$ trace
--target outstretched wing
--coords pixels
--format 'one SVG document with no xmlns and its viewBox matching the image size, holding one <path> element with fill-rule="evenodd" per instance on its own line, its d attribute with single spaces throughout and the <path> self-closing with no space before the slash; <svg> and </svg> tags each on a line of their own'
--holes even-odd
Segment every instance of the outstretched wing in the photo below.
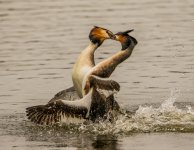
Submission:
<svg viewBox="0 0 194 150">
<path fill-rule="evenodd" d="M 74 101 L 58 100 L 51 102 L 46 105 L 41 105 L 29 107 L 26 110 L 27 116 L 29 120 L 35 123 L 40 124 L 47 124 L 45 125 L 53 124 L 59 122 L 61 122 L 64 118 L 68 119 L 69 117 L 74 118 L 82 119 L 86 119 L 88 111 L 89 111 L 90 107 L 91 99 L 91 95 L 86 95 L 86 97 L 82 99 Z"/>
<path fill-rule="evenodd" d="M 93 75 L 90 76 L 90 81 L 91 85 L 92 85 L 98 89 L 113 91 L 118 91 L 116 92 L 120 91 L 120 87 L 119 83 L 113 80 L 105 78 L 103 78 Z"/>
<path fill-rule="evenodd" d="M 56 101 L 60 99 L 66 100 L 65 99 L 71 100 L 75 100 L 80 99 L 74 87 L 73 86 L 71 87 L 61 91 L 56 94 L 55 95 L 49 102 L 49 103 L 52 102 Z"/>
<path fill-rule="evenodd" d="M 107 78 L 103 78 L 93 75 L 89 75 L 83 85 L 83 95 L 85 95 L 90 91 L 91 87 L 93 87 L 98 90 L 103 90 L 115 92 L 116 91 L 117 93 L 120 89 L 120 87 L 119 83 L 118 83 L 115 81 Z M 107 94 L 110 95 L 112 94 Z"/>
</svg>

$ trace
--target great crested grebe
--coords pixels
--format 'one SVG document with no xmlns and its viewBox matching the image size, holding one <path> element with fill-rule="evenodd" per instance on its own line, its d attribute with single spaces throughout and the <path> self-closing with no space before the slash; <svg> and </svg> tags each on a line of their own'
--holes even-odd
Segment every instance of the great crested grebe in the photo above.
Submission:
<svg viewBox="0 0 194 150">
<path fill-rule="evenodd" d="M 73 84 L 74 86 L 62 91 L 59 92 L 49 101 L 52 102 L 59 99 L 69 99 L 74 100 L 80 98 L 82 98 L 82 91 L 81 87 L 82 87 L 83 78 L 88 71 L 93 67 L 95 66 L 94 55 L 95 50 L 107 39 L 115 39 L 115 35 L 110 31 L 107 29 L 100 27 L 94 26 L 94 27 L 90 32 L 89 36 L 90 42 L 88 46 L 84 49 L 78 57 L 74 65 L 72 72 L 72 76 Z"/>
<path fill-rule="evenodd" d="M 112 108 L 112 104 L 109 100 L 109 98 L 113 93 L 105 94 L 102 92 L 103 90 L 110 91 L 120 91 L 120 86 L 117 82 L 106 78 L 110 76 L 117 66 L 119 64 L 128 58 L 131 54 L 134 48 L 137 43 L 137 39 L 127 34 L 133 30 L 129 30 L 125 32 L 120 32 L 116 34 L 116 40 L 120 41 L 122 45 L 122 50 L 118 52 L 109 58 L 100 63 L 91 69 L 85 76 L 83 80 L 83 84 L 82 89 L 84 97 L 81 99 L 73 101 L 69 101 L 60 99 L 47 103 L 49 104 L 43 105 L 33 106 L 26 109 L 28 119 L 35 123 L 40 124 L 46 124 L 63 123 L 61 122 L 67 123 L 71 123 L 82 122 L 86 120 L 90 120 L 94 121 L 101 116 L 103 118 L 106 114 Z"/>
<path fill-rule="evenodd" d="M 88 81 L 90 75 L 97 76 L 99 80 L 100 79 L 105 79 L 110 77 L 110 76 L 118 65 L 128 58 L 131 55 L 134 48 L 137 44 L 138 43 L 136 39 L 128 34 L 129 33 L 133 31 L 133 28 L 132 30 L 128 30 L 124 32 L 118 32 L 116 35 L 115 33 L 116 39 L 114 39 L 120 42 L 122 47 L 121 51 L 118 52 L 112 56 L 103 61 L 99 63 L 91 69 L 85 77 L 84 79 L 84 83 L 82 88 L 82 92 L 84 96 L 85 95 L 89 92 L 90 88 L 90 84 L 89 79 Z M 108 111 L 116 110 L 117 111 L 119 110 L 119 106 L 117 102 L 117 101 L 114 100 L 114 96 L 113 94 L 109 94 L 111 95 L 107 98 L 106 99 L 106 107 L 108 108 L 106 113 L 108 113 Z"/>
<path fill-rule="evenodd" d="M 133 37 L 127 34 L 133 31 L 133 28 L 132 30 L 128 30 L 124 32 L 118 32 L 116 35 L 115 33 L 116 39 L 114 39 L 120 42 L 122 47 L 121 51 L 118 52 L 112 56 L 99 63 L 95 66 L 88 72 L 85 80 L 86 80 L 85 83 L 87 85 L 83 85 L 82 91 L 83 95 L 87 94 L 88 93 L 88 89 L 90 89 L 90 85 L 88 81 L 86 79 L 88 79 L 87 75 L 88 76 L 91 75 L 93 75 L 103 78 L 109 78 L 112 73 L 118 65 L 128 58 L 131 54 L 134 48 L 137 44 L 137 40 Z"/>
<path fill-rule="evenodd" d="M 91 68 L 95 66 L 94 57 L 94 53 L 97 48 L 105 41 L 103 40 L 110 39 L 115 39 L 115 35 L 110 31 L 106 29 L 99 27 L 94 27 L 91 31 L 89 35 L 89 38 L 91 42 L 87 48 L 83 50 L 77 59 L 73 68 L 72 74 L 72 78 L 74 86 L 79 96 L 79 97 L 83 97 L 82 92 L 82 85 L 83 79 L 88 72 L 89 70 L 90 72 Z"/>
</svg>

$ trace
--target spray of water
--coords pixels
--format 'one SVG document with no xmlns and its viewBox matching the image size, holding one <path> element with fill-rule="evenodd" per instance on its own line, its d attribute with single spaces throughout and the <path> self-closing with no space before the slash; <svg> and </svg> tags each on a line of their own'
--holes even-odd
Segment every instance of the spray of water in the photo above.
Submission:
<svg viewBox="0 0 194 150">
<path fill-rule="evenodd" d="M 173 90 L 169 98 L 164 101 L 157 107 L 151 105 L 147 106 L 143 105 L 144 106 L 139 106 L 137 110 L 132 113 L 127 112 L 131 110 L 122 110 L 122 112 L 115 114 L 114 122 L 110 122 L 105 120 L 99 120 L 97 123 L 89 122 L 80 125 L 71 124 L 73 125 L 60 125 L 49 127 L 40 127 L 38 130 L 35 125 L 36 131 L 44 132 L 48 134 L 48 131 L 54 134 L 69 133 L 85 133 L 101 135 L 124 135 L 133 133 L 146 132 L 194 132 L 194 109 L 190 106 L 181 106 L 181 108 L 175 105 L 176 100 L 180 94 L 180 90 Z M 26 131 L 33 130 L 31 124 Z"/>
<path fill-rule="evenodd" d="M 171 92 L 170 98 L 169 98 L 163 102 L 160 106 L 156 108 L 151 105 L 152 106 L 141 106 L 136 110 L 134 114 L 127 114 L 126 112 L 121 114 L 118 114 L 113 123 L 101 121 L 98 123 L 91 123 L 87 125 L 82 125 L 79 127 L 79 131 L 82 132 L 91 132 L 99 134 L 128 134 L 136 132 L 194 132 L 194 111 L 193 111 L 191 106 L 185 106 L 185 109 L 181 108 L 178 108 L 175 104 L 175 102 L 180 93 L 180 91 L 179 90 L 175 90 Z"/>
</svg>

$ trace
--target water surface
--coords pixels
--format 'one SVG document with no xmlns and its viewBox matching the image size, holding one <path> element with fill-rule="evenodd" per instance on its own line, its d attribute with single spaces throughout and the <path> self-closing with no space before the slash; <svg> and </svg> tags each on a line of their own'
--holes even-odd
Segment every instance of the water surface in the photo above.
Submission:
<svg viewBox="0 0 194 150">
<path fill-rule="evenodd" d="M 106 149 L 146 149 L 192 149 L 194 136 L 194 121 L 193 112 L 194 102 L 193 98 L 194 88 L 194 4 L 193 0 L 182 1 L 180 0 L 160 0 L 156 1 L 152 0 L 132 1 L 125 0 L 119 1 L 115 0 L 109 1 L 104 0 L 98 1 L 91 1 L 37 0 L 0 0 L 0 123 L 0 146 L 4 149 L 88 149 L 93 149 L 97 148 Z M 123 109 L 132 112 L 132 117 L 121 116 L 114 125 L 108 123 L 94 124 L 83 126 L 57 127 L 50 127 L 46 128 L 37 126 L 27 121 L 25 115 L 25 108 L 33 105 L 44 104 L 50 99 L 59 91 L 72 86 L 71 75 L 71 69 L 77 56 L 89 43 L 88 36 L 89 32 L 93 25 L 101 26 L 109 29 L 115 33 L 133 28 L 136 30 L 131 34 L 138 39 L 138 45 L 135 49 L 131 57 L 117 68 L 112 77 L 121 84 L 121 90 L 116 97 Z M 97 63 L 120 50 L 120 44 L 113 41 L 105 41 L 103 45 L 96 51 L 95 57 Z"/>
</svg>

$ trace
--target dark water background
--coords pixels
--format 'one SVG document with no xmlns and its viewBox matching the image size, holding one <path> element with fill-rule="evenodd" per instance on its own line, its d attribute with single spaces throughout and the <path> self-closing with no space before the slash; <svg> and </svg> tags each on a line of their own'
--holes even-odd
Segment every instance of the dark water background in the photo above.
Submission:
<svg viewBox="0 0 194 150">
<path fill-rule="evenodd" d="M 194 145 L 194 110 L 193 112 L 194 95 L 194 0 L 143 0 L 139 1 L 123 0 L 79 1 L 53 0 L 0 0 L 0 142 L 0 149 L 70 149 L 96 149 L 94 148 L 115 150 L 120 149 L 142 149 L 146 150 L 165 149 L 193 149 Z M 25 117 L 25 108 L 33 105 L 44 104 L 59 91 L 72 85 L 71 76 L 71 69 L 77 56 L 89 43 L 88 36 L 89 32 L 93 25 L 101 26 L 109 29 L 115 33 L 121 31 L 133 28 L 136 30 L 131 34 L 138 39 L 138 45 L 135 49 L 131 57 L 117 68 L 112 77 L 121 84 L 121 91 L 118 93 L 117 98 L 122 107 L 127 110 L 132 110 L 146 104 L 151 105 L 157 109 L 151 108 L 146 106 L 136 112 L 133 119 L 133 123 L 129 120 L 120 120 L 124 124 L 120 126 L 111 126 L 110 128 L 103 123 L 102 126 L 94 125 L 95 129 L 99 132 L 95 132 L 93 127 L 86 132 L 78 127 L 76 129 L 81 129 L 76 133 L 75 128 L 71 129 L 57 128 L 58 127 L 48 128 L 38 127 L 28 122 Z M 96 63 L 120 50 L 120 44 L 113 41 L 107 41 L 96 51 L 95 55 Z M 155 122 L 162 119 L 158 117 L 158 113 L 165 111 L 173 113 L 171 117 L 163 115 L 164 120 L 173 120 L 175 127 Z M 175 93 L 177 107 L 172 106 L 174 96 L 169 93 Z M 151 124 L 159 124 L 159 130 L 149 126 Z M 100 131 L 108 128 L 113 129 L 105 134 Z M 166 106 L 162 106 L 164 100 L 169 99 Z M 136 120 L 140 121 L 137 125 L 133 124 Z M 188 109 L 186 105 L 192 105 Z"/>
</svg>

